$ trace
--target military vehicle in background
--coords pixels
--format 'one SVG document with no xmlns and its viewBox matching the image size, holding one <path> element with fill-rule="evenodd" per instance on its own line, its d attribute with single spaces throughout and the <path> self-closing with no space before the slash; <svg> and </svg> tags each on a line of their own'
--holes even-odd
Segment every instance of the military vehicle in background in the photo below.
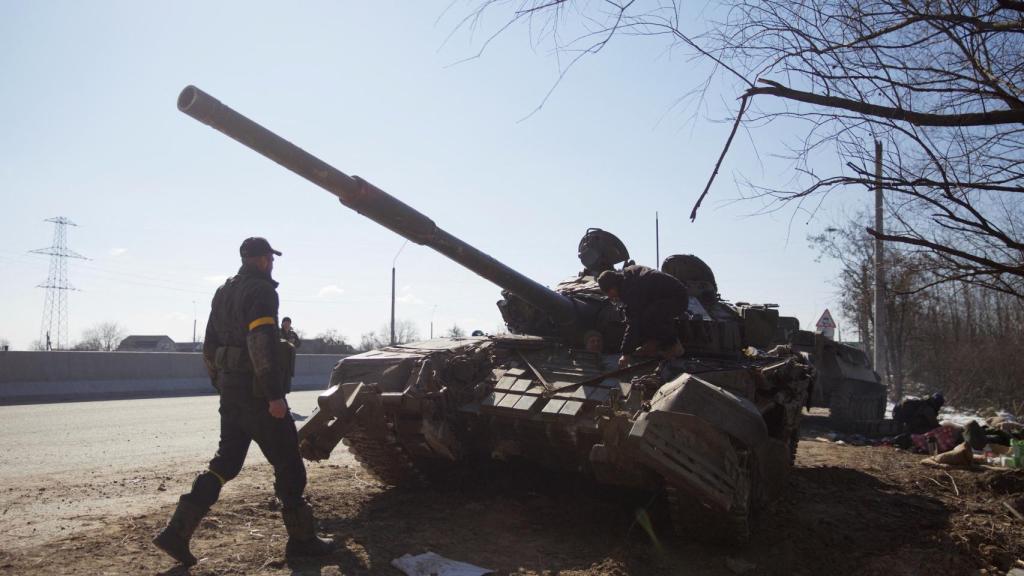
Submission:
<svg viewBox="0 0 1024 576">
<path fill-rule="evenodd" d="M 790 335 L 787 341 L 795 351 L 806 353 L 812 361 L 817 373 L 817 379 L 810 398 L 810 406 L 828 408 L 834 425 L 837 429 L 854 432 L 868 433 L 883 432 L 881 424 L 884 420 L 889 391 L 872 367 L 866 353 L 859 348 L 834 341 L 822 334 L 799 329 Z"/>
<path fill-rule="evenodd" d="M 511 333 L 492 336 L 438 339 L 380 349 L 342 359 L 331 373 L 329 388 L 318 399 L 318 408 L 299 430 L 300 448 L 306 459 L 324 460 L 340 442 L 371 472 L 386 483 L 452 482 L 453 471 L 490 459 L 521 460 L 585 474 L 602 483 L 662 492 L 679 529 L 694 528 L 740 541 L 748 538 L 752 512 L 778 496 L 786 484 L 796 447 L 800 417 L 815 377 L 805 355 L 787 350 L 765 353 L 776 330 L 777 313 L 765 306 L 724 304 L 712 292 L 693 290 L 688 315 L 676 323 L 686 354 L 672 361 L 645 360 L 621 370 L 617 367 L 618 349 L 624 329 L 623 313 L 599 291 L 595 278 L 602 271 L 630 262 L 627 249 L 612 233 L 589 229 L 577 247 L 583 270 L 551 290 L 439 228 L 431 219 L 358 177 L 347 176 L 190 85 L 179 94 L 178 108 L 335 194 L 343 204 L 416 243 L 430 247 L 504 289 L 498 307 Z M 679 277 L 689 273 L 685 263 L 672 271 Z"/>
<path fill-rule="evenodd" d="M 835 341 L 822 334 L 800 329 L 799 319 L 779 315 L 776 305 L 767 305 L 759 308 L 759 313 L 764 316 L 764 324 L 776 327 L 769 341 L 769 346 L 789 346 L 792 350 L 805 354 L 813 364 L 816 374 L 815 384 L 810 395 L 809 407 L 828 408 L 834 425 L 839 429 L 868 433 L 878 430 L 885 414 L 888 390 L 872 367 L 866 353 L 858 348 Z M 702 259 L 692 255 L 675 255 L 667 258 L 662 265 L 662 270 L 672 274 L 689 286 L 691 293 L 703 293 L 708 298 L 717 298 L 717 284 L 712 270 Z M 764 342 L 767 335 L 761 334 L 748 340 L 753 345 L 754 341 Z M 734 306 L 739 309 L 749 309 L 750 304 L 739 302 Z"/>
</svg>

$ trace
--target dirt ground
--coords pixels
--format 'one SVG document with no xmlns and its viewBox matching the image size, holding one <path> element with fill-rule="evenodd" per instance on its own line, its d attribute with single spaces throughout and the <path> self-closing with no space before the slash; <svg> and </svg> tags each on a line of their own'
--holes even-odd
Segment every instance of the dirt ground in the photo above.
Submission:
<svg viewBox="0 0 1024 576">
<path fill-rule="evenodd" d="M 283 556 L 285 536 L 272 492 L 272 473 L 266 464 L 251 465 L 225 489 L 221 500 L 197 530 L 192 549 L 202 561 L 188 572 L 178 566 L 148 543 L 172 512 L 167 496 L 185 489 L 196 471 L 157 466 L 127 478 L 91 476 L 50 486 L 1 486 L 6 508 L 0 514 L 0 574 L 399 574 L 389 562 L 402 554 L 428 551 L 493 569 L 499 574 L 621 575 L 918 574 L 1003 574 L 1012 567 L 1024 567 L 1024 522 L 1014 519 L 1001 503 L 1010 495 L 1024 496 L 1024 472 L 938 470 L 918 464 L 921 457 L 885 447 L 856 447 L 813 440 L 822 431 L 807 427 L 786 497 L 760 514 L 751 544 L 740 549 L 681 541 L 673 535 L 660 503 L 642 495 L 599 488 L 577 479 L 544 476 L 519 470 L 497 470 L 458 490 L 399 489 L 382 486 L 347 457 L 309 466 L 311 499 L 321 518 L 322 530 L 336 535 L 345 545 L 337 554 L 321 562 L 286 563 Z M 56 504 L 113 496 L 124 497 L 119 510 L 70 516 L 53 521 L 33 516 L 32 505 L 52 510 Z M 647 510 L 654 523 L 654 538 L 635 521 L 639 509 Z"/>
</svg>

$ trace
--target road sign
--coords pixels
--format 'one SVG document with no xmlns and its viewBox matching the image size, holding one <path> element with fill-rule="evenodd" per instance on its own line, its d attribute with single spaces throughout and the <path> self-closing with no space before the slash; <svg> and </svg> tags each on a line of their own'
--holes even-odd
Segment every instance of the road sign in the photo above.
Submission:
<svg viewBox="0 0 1024 576">
<path fill-rule="evenodd" d="M 830 338 L 834 338 L 834 332 L 836 328 L 836 324 L 829 310 L 825 308 L 825 310 L 817 322 L 816 327 L 818 332 Z"/>
</svg>

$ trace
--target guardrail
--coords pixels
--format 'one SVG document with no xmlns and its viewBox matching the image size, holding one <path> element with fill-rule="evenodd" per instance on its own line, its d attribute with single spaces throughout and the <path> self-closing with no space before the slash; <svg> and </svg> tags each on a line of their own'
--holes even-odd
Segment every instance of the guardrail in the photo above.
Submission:
<svg viewBox="0 0 1024 576">
<path fill-rule="evenodd" d="M 148 397 L 214 394 L 199 353 L 148 352 L 11 351 L 0 352 L 0 405 Z M 326 389 L 333 366 L 346 355 L 297 354 L 293 390 Z"/>
</svg>

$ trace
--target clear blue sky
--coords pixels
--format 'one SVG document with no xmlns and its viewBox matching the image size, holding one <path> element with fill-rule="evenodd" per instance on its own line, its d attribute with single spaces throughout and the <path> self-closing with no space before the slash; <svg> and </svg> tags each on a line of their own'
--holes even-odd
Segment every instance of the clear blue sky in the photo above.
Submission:
<svg viewBox="0 0 1024 576">
<path fill-rule="evenodd" d="M 740 136 L 711 197 L 694 225 L 686 218 L 718 155 L 729 128 L 673 106 L 703 73 L 684 58 L 667 53 L 661 41 L 624 38 L 573 70 L 540 112 L 524 119 L 542 100 L 558 76 L 558 62 L 517 27 L 501 37 L 478 59 L 452 65 L 478 51 L 487 31 L 448 37 L 469 5 L 440 2 L 0 2 L 0 114 L 3 130 L 0 136 L 0 230 L 0 337 L 23 349 L 39 336 L 48 259 L 27 252 L 51 244 L 51 216 L 66 216 L 80 225 L 70 230 L 70 247 L 92 260 L 71 262 L 70 329 L 73 340 L 96 322 L 116 321 L 135 334 L 167 334 L 179 342 L 191 339 L 194 309 L 202 332 L 212 291 L 238 267 L 237 246 L 245 236 L 264 235 L 285 254 L 276 263 L 282 309 L 308 337 L 332 327 L 357 343 L 361 333 L 382 327 L 389 315 L 390 266 L 404 240 L 340 205 L 334 197 L 175 110 L 180 88 L 191 83 L 350 174 L 360 175 L 432 217 L 442 227 L 546 285 L 577 273 L 576 244 L 587 227 L 602 227 L 620 236 L 639 263 L 655 266 L 654 211 L 661 212 L 661 253 L 696 253 L 713 266 L 726 299 L 776 303 L 807 326 L 833 301 L 833 263 L 817 263 L 804 238 L 828 225 L 841 207 L 830 201 L 814 221 L 792 210 L 757 217 L 758 202 L 737 202 L 736 174 L 763 181 L 788 180 L 790 167 L 769 157 L 782 149 L 778 134 L 762 134 L 755 144 Z M 426 248 L 409 244 L 398 258 L 399 317 L 415 321 L 424 337 L 432 318 L 436 327 L 499 330 L 498 288 Z M 726 114 L 714 100 L 707 111 L 715 118 Z"/>
</svg>

